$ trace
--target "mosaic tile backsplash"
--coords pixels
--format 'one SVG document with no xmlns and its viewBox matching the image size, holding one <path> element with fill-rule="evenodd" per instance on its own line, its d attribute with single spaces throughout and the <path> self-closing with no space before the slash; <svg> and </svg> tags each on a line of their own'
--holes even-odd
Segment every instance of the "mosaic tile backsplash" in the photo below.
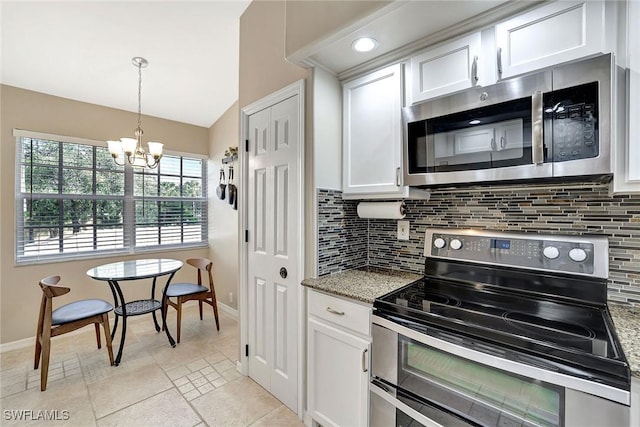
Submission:
<svg viewBox="0 0 640 427">
<path fill-rule="evenodd" d="M 319 276 L 368 265 L 419 273 L 423 272 L 424 231 L 429 227 L 477 228 L 504 231 L 526 231 L 550 234 L 583 235 L 604 235 L 609 237 L 610 253 L 609 300 L 627 302 L 640 306 L 640 195 L 610 195 L 609 184 L 590 184 L 528 188 L 492 188 L 450 191 L 444 190 L 432 192 L 430 200 L 406 200 L 407 214 L 405 219 L 410 221 L 410 241 L 397 241 L 397 220 L 359 219 L 356 211 L 358 201 L 343 200 L 338 190 L 318 190 L 319 258 Z"/>
</svg>

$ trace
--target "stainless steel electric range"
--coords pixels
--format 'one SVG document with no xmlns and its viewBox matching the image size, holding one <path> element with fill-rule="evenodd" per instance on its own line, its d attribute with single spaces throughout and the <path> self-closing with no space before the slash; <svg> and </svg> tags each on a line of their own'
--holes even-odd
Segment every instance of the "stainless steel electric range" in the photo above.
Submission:
<svg viewBox="0 0 640 427">
<path fill-rule="evenodd" d="M 466 230 L 428 229 L 425 238 L 425 276 L 421 279 L 374 301 L 371 392 L 371 426 L 629 426 L 630 370 L 617 338 L 607 306 L 608 239 L 597 236 L 584 237 Z"/>
</svg>

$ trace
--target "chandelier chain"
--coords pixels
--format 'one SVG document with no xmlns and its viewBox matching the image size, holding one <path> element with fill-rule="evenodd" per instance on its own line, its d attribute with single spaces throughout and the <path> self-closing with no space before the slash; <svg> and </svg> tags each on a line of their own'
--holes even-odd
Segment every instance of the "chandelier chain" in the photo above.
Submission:
<svg viewBox="0 0 640 427">
<path fill-rule="evenodd" d="M 123 166 L 128 162 L 132 167 L 153 169 L 158 167 L 160 159 L 162 158 L 163 144 L 159 142 L 148 141 L 149 150 L 148 154 L 142 146 L 142 139 L 143 131 L 141 127 L 142 103 L 142 69 L 148 65 L 148 61 L 144 58 L 140 57 L 133 57 L 132 62 L 138 69 L 138 91 L 137 126 L 134 133 L 135 138 L 120 138 L 120 141 L 108 141 L 108 147 L 114 161 L 118 166 Z M 118 161 L 121 155 L 124 157 L 122 161 Z"/>
<path fill-rule="evenodd" d="M 142 70 L 142 65 L 141 61 L 138 65 L 138 112 L 137 110 L 138 115 L 137 120 L 138 129 L 141 129 L 141 95 L 142 79 L 142 75 L 141 68 Z"/>
</svg>

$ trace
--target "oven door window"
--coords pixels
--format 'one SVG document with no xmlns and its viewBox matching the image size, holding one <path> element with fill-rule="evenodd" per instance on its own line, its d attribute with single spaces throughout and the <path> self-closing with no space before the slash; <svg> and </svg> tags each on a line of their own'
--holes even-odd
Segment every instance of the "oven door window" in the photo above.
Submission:
<svg viewBox="0 0 640 427">
<path fill-rule="evenodd" d="M 562 426 L 564 398 L 563 388 L 527 378 L 450 354 L 404 337 L 400 336 L 400 351 L 398 375 L 399 387 L 426 398 L 449 411 L 480 425 L 549 426 Z"/>
<path fill-rule="evenodd" d="M 409 158 L 409 174 L 475 170 L 532 164 L 531 142 L 532 134 L 531 126 L 532 102 L 531 98 L 527 97 L 481 108 L 420 121 L 408 123 L 407 129 Z"/>
</svg>

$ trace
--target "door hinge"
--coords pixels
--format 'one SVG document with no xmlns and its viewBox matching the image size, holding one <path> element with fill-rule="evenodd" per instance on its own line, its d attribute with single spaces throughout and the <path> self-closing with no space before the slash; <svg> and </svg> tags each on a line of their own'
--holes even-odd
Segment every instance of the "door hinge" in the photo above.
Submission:
<svg viewBox="0 0 640 427">
<path fill-rule="evenodd" d="M 245 141 L 245 152 L 249 152 L 249 141 L 247 138 Z"/>
<path fill-rule="evenodd" d="M 249 344 L 245 345 L 245 356 L 248 357 L 249 357 L 249 345 L 247 345 Z"/>
<path fill-rule="evenodd" d="M 248 230 L 245 230 L 245 242 L 248 243 L 249 241 L 249 234 Z"/>
</svg>

